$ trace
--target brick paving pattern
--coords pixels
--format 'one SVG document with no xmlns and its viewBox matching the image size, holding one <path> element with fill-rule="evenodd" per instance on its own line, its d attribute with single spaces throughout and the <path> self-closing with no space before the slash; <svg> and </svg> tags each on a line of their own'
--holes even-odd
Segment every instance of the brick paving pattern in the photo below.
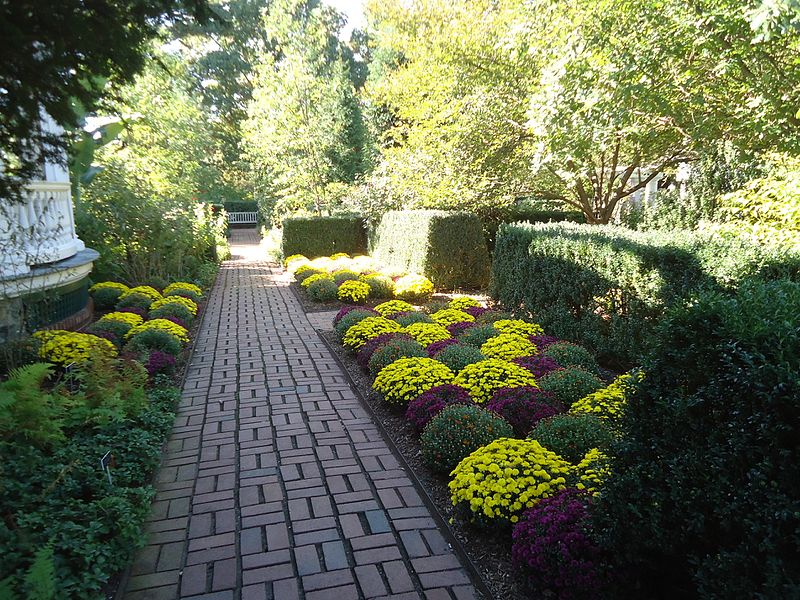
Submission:
<svg viewBox="0 0 800 600">
<path fill-rule="evenodd" d="M 256 233 L 234 230 L 234 259 L 224 264 L 208 299 L 173 430 L 156 482 L 157 494 L 148 525 L 148 544 L 138 555 L 125 588 L 124 600 L 162 600 L 180 598 L 199 600 L 342 600 L 373 598 L 464 600 L 478 596 L 463 565 L 452 551 L 404 469 L 399 464 L 279 272 L 261 260 Z"/>
</svg>

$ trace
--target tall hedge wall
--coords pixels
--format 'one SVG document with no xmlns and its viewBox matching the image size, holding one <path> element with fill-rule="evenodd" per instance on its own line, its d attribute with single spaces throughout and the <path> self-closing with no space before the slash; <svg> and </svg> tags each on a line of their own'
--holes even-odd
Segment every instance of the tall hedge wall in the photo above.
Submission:
<svg viewBox="0 0 800 600">
<path fill-rule="evenodd" d="M 562 222 L 566 221 L 580 223 L 585 223 L 585 216 L 580 211 L 547 210 L 521 205 L 511 205 L 481 215 L 485 235 L 490 251 L 493 251 L 498 231 L 502 224 L 518 222 L 535 223 Z"/>
<path fill-rule="evenodd" d="M 468 288 L 480 288 L 488 283 L 490 262 L 480 220 L 477 216 L 467 213 L 431 210 L 414 210 L 410 211 L 390 211 L 384 215 L 375 233 L 372 254 L 378 261 L 390 267 L 423 274 L 432 280 L 436 287 L 445 289 Z"/>
<path fill-rule="evenodd" d="M 285 257 L 294 254 L 302 254 L 310 258 L 325 256 L 340 252 L 351 254 L 362 254 L 367 252 L 367 235 L 364 220 L 357 216 L 331 216 L 329 217 L 302 217 L 288 218 L 283 221 L 282 250 Z"/>
<path fill-rule="evenodd" d="M 536 225 L 518 224 L 502 226 L 498 234 L 492 267 L 491 294 L 507 306 L 530 311 L 553 334 L 579 341 L 598 353 L 603 361 L 623 367 L 638 363 L 652 336 L 654 327 L 669 307 L 685 302 L 704 289 L 730 290 L 746 279 L 799 279 L 800 259 L 797 255 L 781 255 L 742 240 L 717 238 L 693 232 L 636 232 L 620 227 L 557 223 Z"/>
</svg>

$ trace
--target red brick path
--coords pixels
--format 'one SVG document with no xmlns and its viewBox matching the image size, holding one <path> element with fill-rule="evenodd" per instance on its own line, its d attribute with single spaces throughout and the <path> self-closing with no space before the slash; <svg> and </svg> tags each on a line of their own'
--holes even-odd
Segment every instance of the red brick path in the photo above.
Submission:
<svg viewBox="0 0 800 600">
<path fill-rule="evenodd" d="M 245 230 L 234 231 L 234 259 L 224 264 L 207 304 L 171 438 L 157 480 L 157 494 L 148 526 L 149 544 L 139 553 L 126 586 L 125 600 L 189 598 L 197 600 L 344 600 L 382 597 L 435 600 L 476 598 L 468 575 L 437 526 L 407 474 L 395 458 L 333 358 L 319 338 L 277 270 L 260 261 L 257 236 Z"/>
</svg>

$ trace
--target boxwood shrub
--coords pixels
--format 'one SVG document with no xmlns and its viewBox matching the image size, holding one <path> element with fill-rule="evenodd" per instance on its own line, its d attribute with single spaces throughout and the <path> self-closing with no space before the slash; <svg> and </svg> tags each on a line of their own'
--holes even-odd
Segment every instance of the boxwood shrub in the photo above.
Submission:
<svg viewBox="0 0 800 600">
<path fill-rule="evenodd" d="M 283 255 L 301 254 L 309 258 L 323 257 L 342 252 L 350 254 L 365 254 L 367 247 L 367 236 L 364 221 L 360 216 L 341 215 L 343 216 L 309 217 L 296 217 L 285 219 L 283 223 L 282 246 Z"/>
<path fill-rule="evenodd" d="M 483 235 L 481 222 L 477 216 L 468 213 L 432 210 L 412 210 L 408 211 L 390 211 L 383 216 L 374 236 L 372 254 L 379 263 L 406 272 L 423 274 L 431 280 L 438 289 L 483 288 L 488 282 L 490 267 L 489 255 Z"/>
<path fill-rule="evenodd" d="M 491 294 L 510 309 L 522 308 L 534 314 L 548 333 L 583 344 L 603 362 L 611 366 L 627 368 L 639 363 L 653 335 L 655 327 L 670 307 L 683 304 L 705 289 L 733 290 L 747 279 L 768 280 L 782 278 L 800 279 L 800 255 L 784 253 L 768 247 L 760 247 L 740 239 L 726 239 L 696 232 L 635 232 L 621 227 L 555 223 L 532 225 L 518 224 L 502 226 L 498 235 L 492 269 Z"/>
</svg>

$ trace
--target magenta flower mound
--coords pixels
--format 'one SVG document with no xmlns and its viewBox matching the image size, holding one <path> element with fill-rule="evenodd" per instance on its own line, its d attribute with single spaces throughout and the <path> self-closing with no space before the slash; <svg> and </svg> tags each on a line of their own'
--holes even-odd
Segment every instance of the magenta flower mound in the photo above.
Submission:
<svg viewBox="0 0 800 600">
<path fill-rule="evenodd" d="M 186 323 L 182 320 L 176 317 L 172 316 L 164 316 L 163 319 L 170 321 L 186 329 L 188 329 Z"/>
<path fill-rule="evenodd" d="M 116 345 L 118 345 L 120 341 L 119 337 L 110 331 L 99 330 L 91 331 L 91 334 L 104 339 L 110 341 Z"/>
<path fill-rule="evenodd" d="M 512 561 L 533 591 L 540 593 L 548 590 L 561 600 L 587 600 L 601 597 L 606 583 L 601 566 L 601 550 L 592 538 L 590 515 L 591 496 L 575 488 L 567 488 L 548 498 L 542 499 L 532 508 L 526 511 L 512 530 Z"/>
<path fill-rule="evenodd" d="M 538 379 L 550 372 L 564 368 L 555 359 L 545 355 L 539 354 L 537 355 L 521 357 L 512 360 L 517 364 L 527 369 Z M 538 337 L 547 337 L 545 336 L 532 336 L 531 339 Z"/>
<path fill-rule="evenodd" d="M 547 335 L 537 335 L 535 336 L 530 336 L 529 338 L 532 343 L 536 346 L 540 353 L 544 351 L 548 347 L 553 344 L 563 341 L 553 336 Z"/>
<path fill-rule="evenodd" d="M 389 341 L 395 339 L 401 339 L 414 340 L 408 334 L 398 333 L 384 333 L 368 340 L 360 350 L 357 355 L 357 362 L 362 369 L 368 370 L 369 366 L 369 362 L 373 354 L 377 348 Z"/>
<path fill-rule="evenodd" d="M 482 307 L 467 307 L 462 310 L 472 316 L 477 318 L 484 313 L 489 309 Z"/>
<path fill-rule="evenodd" d="M 145 309 L 138 307 L 130 306 L 128 307 L 123 307 L 116 310 L 119 312 L 127 312 L 131 313 L 136 314 L 146 319 L 147 313 Z"/>
<path fill-rule="evenodd" d="M 451 404 L 473 404 L 472 398 L 466 389 L 456 385 L 446 384 L 434 387 L 419 396 L 408 404 L 406 415 L 407 419 L 418 433 L 422 431 L 431 419 L 437 415 L 447 406 Z"/>
<path fill-rule="evenodd" d="M 487 409 L 496 413 L 506 419 L 512 426 L 517 437 L 523 438 L 533 429 L 540 420 L 564 412 L 566 408 L 555 400 L 551 394 L 535 387 L 525 386 L 513 388 L 502 388 L 496 391 L 486 406 Z"/>
<path fill-rule="evenodd" d="M 360 310 L 370 312 L 374 314 L 379 314 L 374 309 L 367 307 L 355 305 L 348 305 L 343 307 L 342 307 L 334 318 L 333 323 L 334 327 L 337 323 L 338 324 L 342 317 L 354 310 Z"/>
<path fill-rule="evenodd" d="M 457 337 L 466 330 L 471 328 L 477 325 L 473 322 L 458 322 L 460 323 L 455 323 L 448 326 L 446 328 L 450 333 L 453 337 Z"/>
<path fill-rule="evenodd" d="M 459 343 L 455 338 L 450 338 L 444 340 L 438 341 L 431 344 L 426 348 L 428 354 L 432 359 L 439 352 L 448 346 Z"/>
<path fill-rule="evenodd" d="M 174 374 L 176 363 L 175 357 L 167 353 L 156 350 L 156 351 L 151 352 L 145 365 L 148 373 L 151 378 L 159 374 L 172 375 Z"/>
</svg>

